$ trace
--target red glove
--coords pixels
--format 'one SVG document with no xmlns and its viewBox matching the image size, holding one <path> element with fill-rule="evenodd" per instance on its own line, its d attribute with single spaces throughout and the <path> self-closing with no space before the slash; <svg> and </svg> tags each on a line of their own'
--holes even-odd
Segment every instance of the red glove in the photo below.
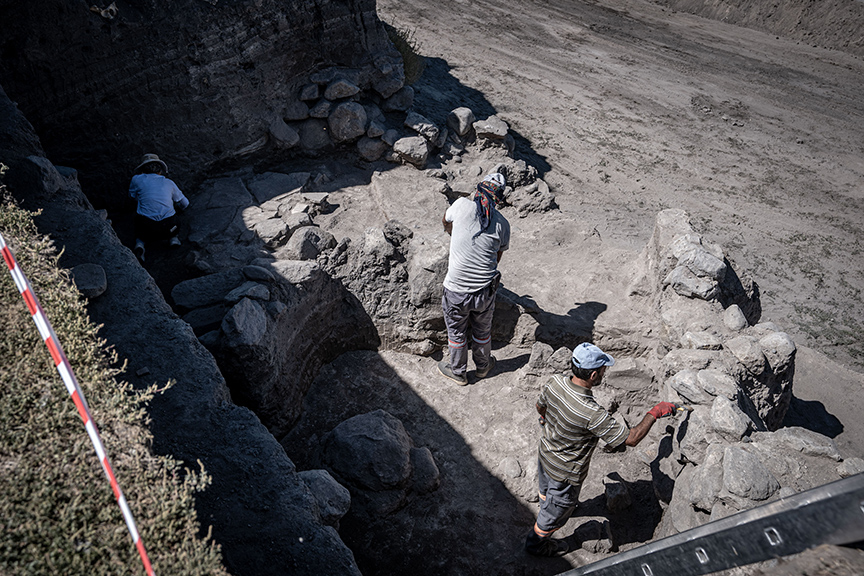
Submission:
<svg viewBox="0 0 864 576">
<path fill-rule="evenodd" d="M 659 419 L 663 417 L 670 416 L 674 414 L 676 410 L 676 405 L 672 403 L 668 402 L 660 402 L 647 412 L 651 415 L 656 419 Z"/>
</svg>

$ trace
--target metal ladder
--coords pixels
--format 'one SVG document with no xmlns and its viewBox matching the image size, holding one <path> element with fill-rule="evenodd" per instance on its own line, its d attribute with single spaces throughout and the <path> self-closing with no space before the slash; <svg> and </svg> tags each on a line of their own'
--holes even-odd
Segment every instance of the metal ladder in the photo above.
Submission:
<svg viewBox="0 0 864 576">
<path fill-rule="evenodd" d="M 642 576 L 701 575 L 796 553 L 824 544 L 842 545 L 864 541 L 864 473 L 853 476 L 757 507 L 621 553 L 589 565 L 564 572 L 558 576 Z"/>
</svg>

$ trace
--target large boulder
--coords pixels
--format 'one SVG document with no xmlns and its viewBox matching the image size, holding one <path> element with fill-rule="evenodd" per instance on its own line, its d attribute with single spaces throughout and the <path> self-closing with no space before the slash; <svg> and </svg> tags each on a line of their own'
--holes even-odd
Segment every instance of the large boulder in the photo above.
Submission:
<svg viewBox="0 0 864 576">
<path fill-rule="evenodd" d="M 364 107 L 358 103 L 354 102 L 345 102 L 337 106 L 330 114 L 328 118 L 328 122 L 331 138 L 338 143 L 354 140 L 365 134 L 368 120 Z"/>
<path fill-rule="evenodd" d="M 428 141 L 423 136 L 414 136 L 410 137 L 402 137 L 393 144 L 393 151 L 397 157 L 403 161 L 421 169 L 425 167 L 429 155 L 430 149 Z"/>
<path fill-rule="evenodd" d="M 332 474 L 347 486 L 354 497 L 358 514 L 375 518 L 392 513 L 404 506 L 412 486 L 419 493 L 429 492 L 437 488 L 439 477 L 438 469 L 428 449 L 416 449 L 401 421 L 384 410 L 376 410 L 369 413 L 354 416 L 340 423 L 323 439 L 321 459 Z"/>
<path fill-rule="evenodd" d="M 297 473 L 314 496 L 323 523 L 338 529 L 340 519 L 348 512 L 351 502 L 350 492 L 340 484 L 325 470 L 310 470 Z"/>
</svg>

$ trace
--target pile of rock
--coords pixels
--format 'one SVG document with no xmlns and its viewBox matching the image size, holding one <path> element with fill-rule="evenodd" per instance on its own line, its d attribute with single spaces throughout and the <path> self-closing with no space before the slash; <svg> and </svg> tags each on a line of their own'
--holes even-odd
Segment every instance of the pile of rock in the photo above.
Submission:
<svg viewBox="0 0 864 576">
<path fill-rule="evenodd" d="M 607 372 L 606 385 L 593 390 L 596 400 L 631 425 L 640 421 L 646 410 L 659 399 L 691 407 L 674 418 L 660 441 L 637 448 L 640 458 L 651 468 L 655 494 L 667 506 L 654 537 L 664 537 L 749 508 L 856 473 L 864 470 L 864 460 L 843 458 L 831 438 L 803 428 L 781 428 L 792 397 L 796 347 L 791 338 L 772 323 L 759 323 L 760 308 L 758 287 L 748 277 L 737 275 L 722 249 L 694 232 L 682 210 L 665 210 L 657 216 L 654 232 L 639 260 L 639 266 L 627 291 L 631 300 L 645 304 L 645 317 L 654 318 L 660 339 L 655 349 L 638 358 L 616 353 L 617 364 Z M 569 372 L 570 348 L 535 342 L 528 362 L 517 374 L 523 389 L 537 389 L 550 373 Z M 606 505 L 621 506 L 622 496 L 606 486 Z M 594 465 L 604 473 L 602 460 Z"/>
<path fill-rule="evenodd" d="M 793 340 L 772 323 L 757 323 L 759 314 L 758 289 L 752 281 L 738 278 L 720 247 L 707 242 L 692 230 L 683 211 L 667 210 L 658 214 L 654 233 L 643 254 L 644 267 L 631 287 L 631 295 L 651 302 L 663 327 L 668 350 L 656 371 L 661 399 L 691 406 L 693 411 L 677 418 L 672 435 L 672 452 L 658 463 L 661 471 L 675 482 L 671 500 L 655 536 L 666 536 L 805 489 L 825 484 L 864 466 L 857 458 L 844 462 L 831 438 L 802 428 L 780 428 L 791 401 L 796 349 Z"/>
<path fill-rule="evenodd" d="M 363 70 L 332 67 L 311 75 L 308 83 L 299 88 L 295 99 L 287 104 L 280 118 L 275 119 L 269 126 L 269 140 L 275 147 L 313 156 L 339 148 L 351 147 L 366 161 L 373 162 L 384 158 L 390 162 L 407 163 L 422 170 L 433 153 L 440 152 L 447 156 L 462 154 L 466 145 L 477 142 L 481 148 L 499 147 L 510 153 L 515 149 L 515 141 L 506 122 L 496 116 L 478 121 L 470 109 L 462 107 L 451 112 L 446 119 L 446 127 L 440 126 L 412 109 L 415 94 L 412 86 L 402 86 L 397 77 L 385 75 L 380 82 L 371 81 Z"/>
<path fill-rule="evenodd" d="M 386 189 L 373 178 L 372 187 L 390 213 L 402 212 L 405 222 L 389 221 L 382 228 L 370 227 L 361 238 L 336 238 L 316 224 L 316 216 L 334 211 L 328 192 L 316 191 L 326 188 L 332 177 L 325 168 L 318 172 L 267 172 L 256 174 L 248 170 L 206 180 L 195 194 L 185 219 L 189 226 L 188 242 L 193 246 L 185 263 L 197 273 L 205 273 L 216 285 L 213 289 L 221 293 L 221 273 L 251 265 L 267 269 L 276 261 L 318 261 L 324 271 L 341 281 L 361 303 L 375 324 L 384 346 L 428 356 L 444 344 L 442 315 L 439 303 L 448 252 L 447 240 L 437 227 L 438 216 L 454 198 L 472 193 L 484 173 L 501 172 L 507 177 L 504 211 L 514 210 L 520 216 L 556 208 L 553 194 L 531 165 L 511 157 L 513 139 L 506 124 L 495 117 L 478 122 L 469 108 L 454 109 L 447 117 L 448 128 L 440 129 L 412 111 L 406 115 L 406 121 L 429 146 L 438 142 L 440 167 L 422 171 L 412 169 L 412 204 L 420 207 L 412 214 L 394 189 Z M 299 118 L 306 114 L 324 114 L 314 111 L 333 98 L 359 98 L 363 93 L 345 79 L 346 70 L 316 76 L 326 87 L 310 84 L 300 94 L 315 106 L 290 106 L 295 122 L 308 123 L 322 118 Z M 203 296 L 175 303 L 200 336 L 217 328 L 228 309 L 238 303 L 239 292 L 217 303 L 205 297 L 209 289 L 197 288 Z M 495 338 L 510 340 L 523 310 L 505 298 L 499 302 Z M 395 92 L 382 106 L 389 112 L 411 105 L 410 86 Z M 364 125 L 377 134 L 387 122 L 374 113 Z M 391 154 L 390 159 L 416 166 L 414 159 Z M 271 300 L 260 287 L 254 289 L 263 301 Z M 209 280 L 196 278 L 195 286 L 205 286 Z M 214 338 L 210 335 L 204 340 L 212 349 Z M 428 232 L 431 221 L 435 233 Z M 247 290 L 238 284 L 233 289 Z"/>
</svg>

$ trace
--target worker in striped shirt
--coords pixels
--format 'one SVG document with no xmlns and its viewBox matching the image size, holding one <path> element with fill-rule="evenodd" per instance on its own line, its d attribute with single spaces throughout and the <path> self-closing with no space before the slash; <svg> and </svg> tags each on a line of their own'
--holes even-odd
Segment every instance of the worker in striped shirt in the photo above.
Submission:
<svg viewBox="0 0 864 576">
<path fill-rule="evenodd" d="M 566 541 L 550 538 L 554 532 L 564 526 L 576 508 L 582 484 L 588 472 L 590 460 L 599 440 L 603 439 L 609 451 L 623 451 L 626 446 L 634 447 L 645 437 L 657 419 L 674 414 L 676 405 L 663 401 L 651 409 L 637 426 L 631 429 L 619 422 L 593 399 L 592 388 L 600 384 L 608 367 L 614 365 L 614 359 L 592 343 L 582 343 L 573 350 L 571 362 L 572 374 L 568 379 L 566 374 L 552 376 L 543 387 L 536 405 L 543 431 L 539 446 L 538 473 L 540 508 L 536 523 L 526 539 L 526 552 L 540 556 L 560 556 L 570 551 Z"/>
</svg>

